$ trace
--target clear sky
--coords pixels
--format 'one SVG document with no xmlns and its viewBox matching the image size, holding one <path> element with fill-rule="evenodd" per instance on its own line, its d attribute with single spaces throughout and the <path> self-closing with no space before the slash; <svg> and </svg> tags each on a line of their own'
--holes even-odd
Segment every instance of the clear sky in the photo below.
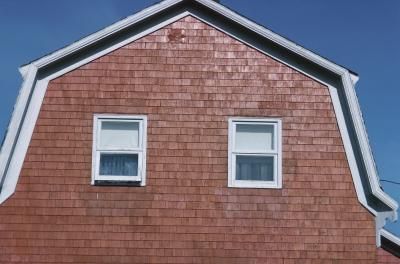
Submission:
<svg viewBox="0 0 400 264">
<path fill-rule="evenodd" d="M 400 74 L 400 1 L 396 0 L 375 1 L 371 0 L 338 0 L 332 1 L 310 0 L 303 1 L 289 0 L 222 0 L 221 3 L 266 27 L 337 63 L 352 69 L 360 75 L 360 80 L 357 86 L 357 92 L 366 123 L 373 152 L 381 179 L 400 182 L 400 85 L 398 81 Z M 153 0 L 56 0 L 0 0 L 0 138 L 4 135 L 21 83 L 18 67 L 23 64 L 49 53 L 157 2 Z M 382 182 L 383 189 L 400 203 L 400 185 Z M 389 230 L 400 236 L 400 222 L 388 225 Z"/>
</svg>

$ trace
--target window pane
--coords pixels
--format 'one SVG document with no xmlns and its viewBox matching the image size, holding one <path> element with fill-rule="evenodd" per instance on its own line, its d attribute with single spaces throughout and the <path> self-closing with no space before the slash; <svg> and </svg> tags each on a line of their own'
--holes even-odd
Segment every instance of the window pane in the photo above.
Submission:
<svg viewBox="0 0 400 264">
<path fill-rule="evenodd" d="M 256 156 L 250 156 L 236 155 L 236 180 L 262 181 L 274 181 L 274 157 Z"/>
<path fill-rule="evenodd" d="M 138 176 L 138 154 L 101 154 L 100 159 L 100 170 L 99 174 L 102 175 L 125 176 Z"/>
<path fill-rule="evenodd" d="M 274 150 L 274 125 L 264 124 L 236 124 L 235 146 L 235 150 L 238 151 L 242 150 L 243 151 L 247 151 L 264 152 L 270 150 Z"/>
<path fill-rule="evenodd" d="M 139 145 L 139 122 L 124 122 L 106 121 L 102 121 L 101 125 L 100 144 L 100 149 L 115 148 L 120 149 L 133 148 L 137 148 Z"/>
</svg>

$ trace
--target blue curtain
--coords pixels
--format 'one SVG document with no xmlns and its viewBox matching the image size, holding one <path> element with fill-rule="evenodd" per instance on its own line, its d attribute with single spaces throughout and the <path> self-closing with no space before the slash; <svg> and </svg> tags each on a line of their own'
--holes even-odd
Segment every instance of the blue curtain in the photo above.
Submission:
<svg viewBox="0 0 400 264">
<path fill-rule="evenodd" d="M 138 176 L 138 154 L 101 154 L 100 159 L 100 175 L 126 176 Z"/>
<path fill-rule="evenodd" d="M 254 156 L 246 156 L 236 155 L 236 180 L 264 181 L 274 181 L 274 157 Z"/>
</svg>

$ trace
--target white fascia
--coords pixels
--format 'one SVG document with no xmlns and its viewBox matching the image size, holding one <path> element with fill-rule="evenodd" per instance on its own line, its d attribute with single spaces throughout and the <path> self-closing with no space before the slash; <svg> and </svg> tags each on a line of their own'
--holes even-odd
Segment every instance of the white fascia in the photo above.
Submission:
<svg viewBox="0 0 400 264">
<path fill-rule="evenodd" d="M 375 196 L 389 207 L 393 209 L 393 215 L 391 221 L 397 221 L 397 215 L 398 203 L 386 193 L 382 190 L 380 184 L 375 162 L 373 156 L 371 148 L 369 142 L 364 121 L 355 90 L 352 79 L 348 72 L 344 75 L 342 75 L 342 79 L 345 93 L 349 107 L 354 126 L 357 137 L 361 150 L 361 155 L 364 162 L 371 187 L 372 193 Z"/>
<path fill-rule="evenodd" d="M 351 142 L 350 135 L 347 127 L 345 117 L 342 108 L 337 88 L 328 85 L 329 90 L 337 121 L 342 140 L 354 185 L 358 200 L 366 209 L 374 215 L 375 219 L 376 244 L 379 248 L 380 244 L 380 231 L 385 224 L 387 219 L 391 219 L 393 221 L 397 216 L 397 208 L 392 211 L 380 212 L 369 206 L 362 182 L 360 172 L 358 167 L 356 158 L 354 152 L 353 146 Z"/>
<path fill-rule="evenodd" d="M 380 232 L 380 235 L 385 238 L 399 246 L 400 246 L 400 238 L 388 231 L 384 229 L 383 228 Z"/>
<path fill-rule="evenodd" d="M 31 65 L 29 64 L 24 66 L 23 66 L 19 68 L 19 71 L 24 80 L 29 71 L 29 69 Z"/>
<path fill-rule="evenodd" d="M 351 76 L 349 72 L 342 75 L 342 80 L 345 94 L 348 104 L 352 121 L 354 125 L 357 139 L 358 139 L 361 152 L 361 156 L 365 165 L 366 170 L 372 194 L 386 205 L 392 209 L 392 211 L 387 211 L 381 212 L 375 211 L 375 213 L 370 210 L 375 216 L 376 234 L 376 244 L 379 248 L 381 243 L 380 234 L 388 219 L 393 222 L 398 220 L 398 215 L 397 211 L 399 206 L 397 202 L 381 189 L 379 178 L 368 138 L 364 121 L 355 90 L 355 83 L 359 80 Z"/>
<path fill-rule="evenodd" d="M 348 73 L 350 74 L 350 77 L 352 81 L 353 86 L 354 88 L 356 84 L 359 80 L 359 76 L 352 73 Z"/>
<path fill-rule="evenodd" d="M 20 125 L 26 120 L 26 115 L 29 111 L 26 107 L 28 106 L 32 96 L 31 92 L 36 79 L 37 67 L 31 64 L 30 64 L 21 72 L 23 77 L 23 83 L 20 89 L 15 106 L 14 107 L 10 122 L 8 126 L 6 136 L 0 154 L 0 179 L 3 183 L 0 193 L 0 203 L 7 199 L 15 190 L 18 178 L 24 160 L 20 155 L 17 159 L 14 154 L 16 149 L 25 149 L 24 153 L 28 147 L 31 135 L 25 133 L 25 137 L 21 137 L 21 134 L 24 134 L 24 127 Z"/>
</svg>

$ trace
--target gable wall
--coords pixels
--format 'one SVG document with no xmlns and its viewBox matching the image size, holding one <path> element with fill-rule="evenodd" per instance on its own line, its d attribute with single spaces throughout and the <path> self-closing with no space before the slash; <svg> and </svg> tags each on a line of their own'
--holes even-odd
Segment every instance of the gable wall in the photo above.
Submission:
<svg viewBox="0 0 400 264">
<path fill-rule="evenodd" d="M 26 261 L 31 263 L 44 261 L 58 263 L 68 262 L 81 263 L 205 263 L 244 263 L 302 263 L 315 262 L 319 259 L 336 259 L 340 263 L 375 263 L 375 234 L 373 217 L 358 203 L 328 89 L 315 81 L 240 43 L 191 17 L 188 17 L 50 82 L 23 168 L 16 193 L 0 207 L 0 262 L 5 263 Z M 146 114 L 148 118 L 147 186 L 139 188 L 131 187 L 99 187 L 90 185 L 93 113 Z M 264 117 L 281 117 L 283 121 L 283 186 L 282 190 L 227 188 L 227 146 L 228 118 L 235 116 Z"/>
</svg>

